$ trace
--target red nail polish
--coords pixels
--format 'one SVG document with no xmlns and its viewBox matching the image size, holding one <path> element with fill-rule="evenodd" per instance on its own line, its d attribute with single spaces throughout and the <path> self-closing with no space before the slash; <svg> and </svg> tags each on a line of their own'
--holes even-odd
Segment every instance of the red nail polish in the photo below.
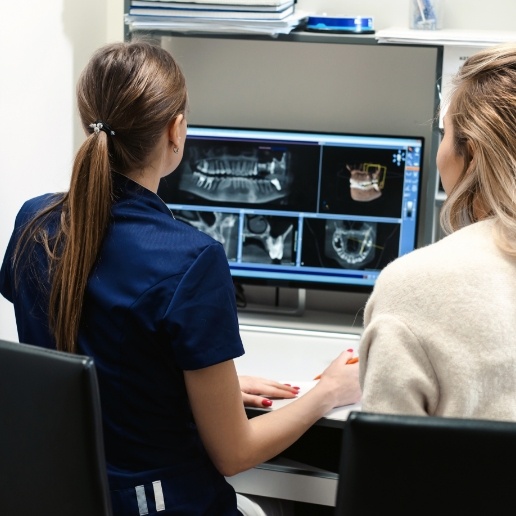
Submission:
<svg viewBox="0 0 516 516">
<path fill-rule="evenodd" d="M 264 399 L 262 402 L 262 405 L 266 407 L 270 407 L 272 405 L 272 401 L 268 399 Z"/>
<path fill-rule="evenodd" d="M 291 385 L 292 384 L 288 384 L 286 383 L 283 385 L 290 387 Z"/>
<path fill-rule="evenodd" d="M 294 386 L 295 387 L 291 387 L 296 390 L 300 390 L 300 387 Z"/>
<path fill-rule="evenodd" d="M 348 352 L 352 352 L 355 350 L 351 349 L 347 349 Z"/>
</svg>

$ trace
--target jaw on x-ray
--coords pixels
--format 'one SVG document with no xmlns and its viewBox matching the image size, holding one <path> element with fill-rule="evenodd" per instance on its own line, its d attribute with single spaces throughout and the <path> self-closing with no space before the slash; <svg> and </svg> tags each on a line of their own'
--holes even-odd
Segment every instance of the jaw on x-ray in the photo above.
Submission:
<svg viewBox="0 0 516 516">
<path fill-rule="evenodd" d="M 337 261 L 337 262 L 345 268 L 360 269 L 369 263 L 375 257 L 376 238 L 377 232 L 376 223 L 355 221 L 346 221 L 328 220 L 326 224 L 325 255 Z"/>
<path fill-rule="evenodd" d="M 248 147 L 244 149 L 219 144 L 210 146 L 200 146 L 194 145 L 190 147 L 188 161 L 189 169 L 185 168 L 180 179 L 179 188 L 190 193 L 212 201 L 257 204 L 266 203 L 286 197 L 290 192 L 289 152 L 283 148 L 278 150 L 258 147 Z"/>
</svg>

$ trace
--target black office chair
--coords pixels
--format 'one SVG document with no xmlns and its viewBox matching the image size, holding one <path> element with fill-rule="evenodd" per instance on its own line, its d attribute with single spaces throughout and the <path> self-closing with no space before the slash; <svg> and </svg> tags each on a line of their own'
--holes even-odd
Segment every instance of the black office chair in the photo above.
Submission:
<svg viewBox="0 0 516 516">
<path fill-rule="evenodd" d="M 513 515 L 516 511 L 516 423 L 465 419 L 374 414 L 362 412 L 352 412 L 345 425 L 336 506 L 337 516 L 366 516 L 390 513 L 397 516 L 454 515 Z"/>
<path fill-rule="evenodd" d="M 0 340 L 0 514 L 7 516 L 111 516 L 111 505 L 107 480 L 97 378 L 93 361 L 89 358 Z"/>
</svg>

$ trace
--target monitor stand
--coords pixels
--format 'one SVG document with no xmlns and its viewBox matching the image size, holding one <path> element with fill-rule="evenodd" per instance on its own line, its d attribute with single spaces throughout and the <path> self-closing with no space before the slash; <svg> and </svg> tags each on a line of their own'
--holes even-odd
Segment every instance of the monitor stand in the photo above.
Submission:
<svg viewBox="0 0 516 516">
<path fill-rule="evenodd" d="M 247 303 L 244 295 L 244 304 L 240 304 L 237 309 L 241 312 L 252 313 L 258 313 L 274 315 L 280 315 L 301 316 L 305 313 L 306 305 L 306 289 L 287 289 L 295 295 L 289 297 L 289 304 L 282 304 L 280 301 L 280 287 L 274 287 L 274 298 L 273 302 L 258 302 L 260 303 L 251 302 Z M 239 288 L 242 296 L 243 296 L 243 290 L 241 286 L 235 285 L 237 293 L 237 299 L 238 301 Z"/>
</svg>

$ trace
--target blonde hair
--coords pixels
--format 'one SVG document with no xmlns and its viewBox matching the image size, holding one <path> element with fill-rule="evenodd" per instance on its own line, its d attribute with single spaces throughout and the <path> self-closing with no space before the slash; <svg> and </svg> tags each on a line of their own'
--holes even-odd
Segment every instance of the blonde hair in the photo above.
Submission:
<svg viewBox="0 0 516 516">
<path fill-rule="evenodd" d="M 516 255 L 516 44 L 505 44 L 488 48 L 475 54 L 466 60 L 454 79 L 450 105 L 447 114 L 454 131 L 454 144 L 457 154 L 464 158 L 465 166 L 457 183 L 444 204 L 441 214 L 441 224 L 444 230 L 449 233 L 488 216 L 496 221 L 497 242 L 500 248 L 512 255 Z"/>
<path fill-rule="evenodd" d="M 15 254 L 16 259 L 38 241 L 43 245 L 48 257 L 51 288 L 49 295 L 49 327 L 60 350 L 75 352 L 86 285 L 108 227 L 113 199 L 112 172 L 123 174 L 144 167 L 164 129 L 179 115 L 185 113 L 187 106 L 187 94 L 184 76 L 171 55 L 160 47 L 141 41 L 106 45 L 95 52 L 79 79 L 77 87 L 77 101 L 82 124 L 88 135 L 75 157 L 69 191 L 57 198 L 25 228 Z M 59 204 L 62 211 L 57 234 L 49 236 L 44 223 Z M 105 123 L 114 133 L 95 130 L 89 124 Z"/>
</svg>

